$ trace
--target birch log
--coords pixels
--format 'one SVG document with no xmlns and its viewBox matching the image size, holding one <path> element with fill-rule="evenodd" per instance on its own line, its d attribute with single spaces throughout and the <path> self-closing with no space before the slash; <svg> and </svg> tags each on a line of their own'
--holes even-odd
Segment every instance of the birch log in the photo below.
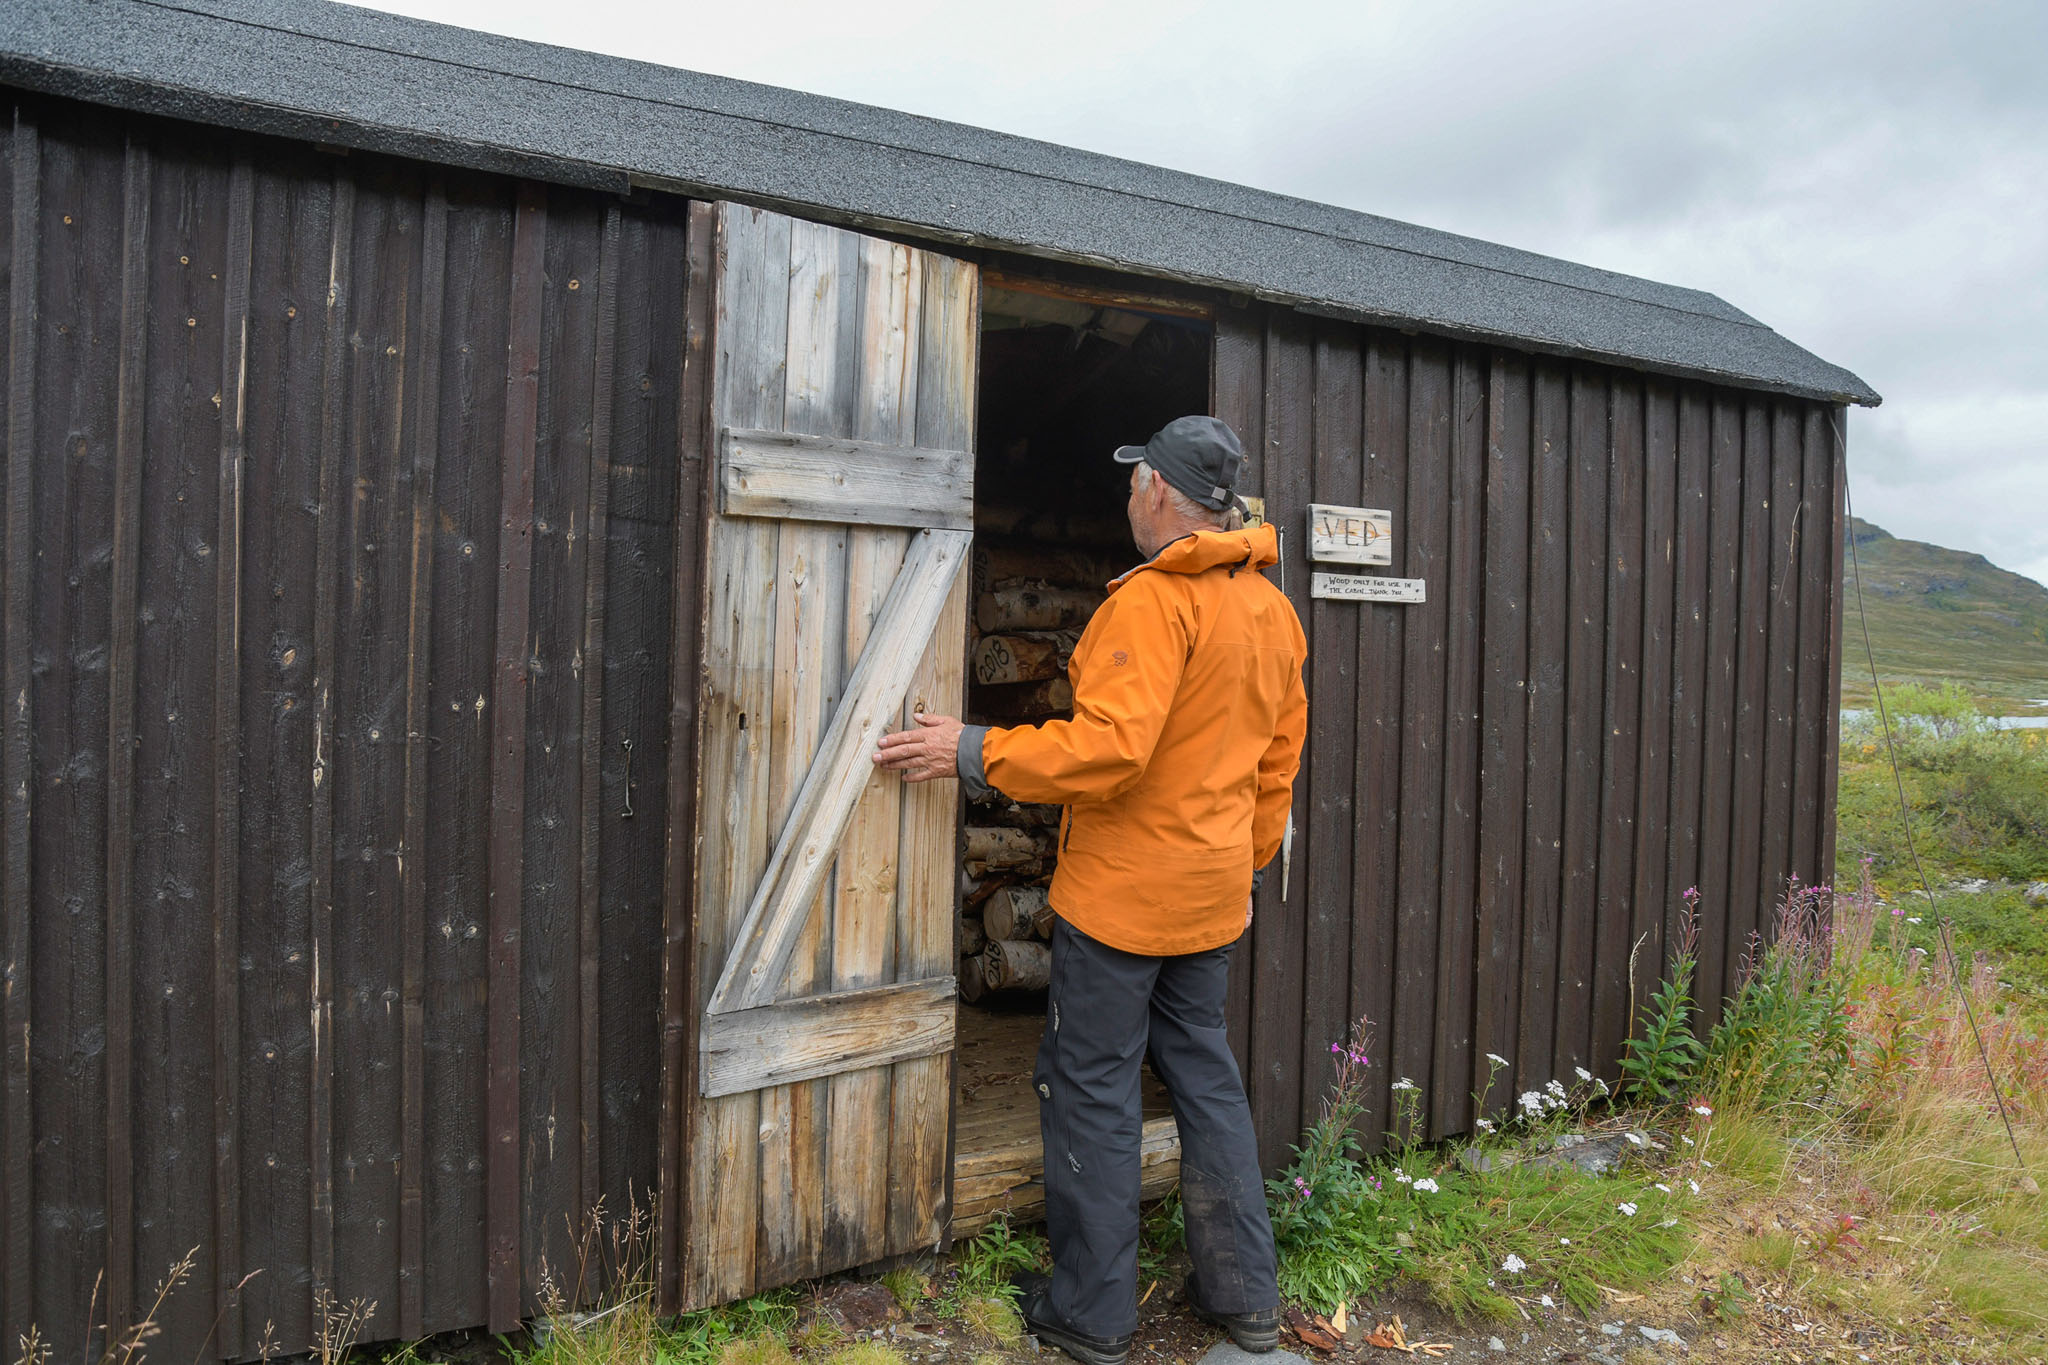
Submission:
<svg viewBox="0 0 2048 1365">
<path fill-rule="evenodd" d="M 988 868 L 1020 865 L 1041 856 L 1051 849 L 1052 838 L 1033 831 L 1002 826 L 967 826 L 964 832 L 963 858 L 970 863 L 979 862 Z"/>
<path fill-rule="evenodd" d="M 985 635 L 974 645 L 969 661 L 970 675 L 981 685 L 1022 683 L 1055 678 L 1063 676 L 1079 636 L 1075 631 L 1059 631 Z"/>
<path fill-rule="evenodd" d="M 986 994 L 987 988 L 983 954 L 978 953 L 961 957 L 956 978 L 960 998 L 969 1003 L 977 1002 Z"/>
<path fill-rule="evenodd" d="M 1049 937 L 1052 915 L 1046 887 L 1013 885 L 1000 888 L 983 904 L 983 918 L 986 938 L 1013 941 L 1037 940 Z"/>
<path fill-rule="evenodd" d="M 1036 582 L 995 588 L 980 595 L 976 607 L 976 625 L 985 634 L 1037 630 L 1057 630 L 1082 625 L 1105 598 L 1102 592 L 1053 587 Z"/>
<path fill-rule="evenodd" d="M 1003 990 L 1027 990 L 1044 989 L 1049 986 L 1051 958 L 1050 947 L 1035 941 L 1024 942 L 990 939 L 982 957 L 983 970 L 988 988 Z"/>
</svg>

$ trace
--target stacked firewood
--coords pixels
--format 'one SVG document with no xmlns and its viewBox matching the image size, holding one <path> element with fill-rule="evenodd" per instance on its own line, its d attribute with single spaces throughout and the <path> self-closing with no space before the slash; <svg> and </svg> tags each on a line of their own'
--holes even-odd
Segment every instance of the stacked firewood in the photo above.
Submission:
<svg viewBox="0 0 2048 1365">
<path fill-rule="evenodd" d="M 1051 974 L 1048 942 L 1053 918 L 1048 899 L 1059 813 L 1057 806 L 1023 805 L 997 795 L 970 805 L 963 841 L 958 980 L 963 999 L 978 1000 L 989 991 L 1044 990 Z"/>
<path fill-rule="evenodd" d="M 1066 671 L 1083 626 L 1106 597 L 1106 583 L 1124 568 L 1111 554 L 1053 548 L 1031 538 L 1035 527 L 1015 527 L 1026 538 L 1006 541 L 982 538 L 973 559 L 974 603 L 967 660 L 969 717 L 998 727 L 1030 724 L 1071 714 L 1072 694 Z M 961 851 L 960 992 L 970 1002 L 992 991 L 1042 991 L 1049 982 L 1051 910 L 1047 900 L 1059 815 L 1057 806 L 1020 805 L 999 795 L 969 806 Z"/>
</svg>

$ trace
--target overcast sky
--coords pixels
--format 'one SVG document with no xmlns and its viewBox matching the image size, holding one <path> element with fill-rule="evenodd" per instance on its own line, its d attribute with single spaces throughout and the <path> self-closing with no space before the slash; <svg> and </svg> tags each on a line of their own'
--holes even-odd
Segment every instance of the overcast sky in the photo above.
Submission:
<svg viewBox="0 0 2048 1365">
<path fill-rule="evenodd" d="M 857 100 L 1219 177 L 1713 292 L 1874 386 L 1885 404 L 1850 414 L 1852 492 L 1858 514 L 1904 536 L 1983 553 L 2000 566 L 2048 579 L 2048 4 L 1723 3 L 1297 3 L 936 3 L 932 0 L 745 0 L 730 4 L 589 0 L 378 0 L 378 9 Z"/>
</svg>

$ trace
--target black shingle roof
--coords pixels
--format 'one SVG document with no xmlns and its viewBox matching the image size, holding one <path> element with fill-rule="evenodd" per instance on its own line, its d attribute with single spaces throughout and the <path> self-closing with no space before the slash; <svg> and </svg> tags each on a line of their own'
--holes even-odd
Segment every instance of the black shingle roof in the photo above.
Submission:
<svg viewBox="0 0 2048 1365">
<path fill-rule="evenodd" d="M 1211 285 L 1329 314 L 1811 397 L 1875 405 L 1879 396 L 1852 373 L 1819 359 L 1716 297 L 1355 212 L 1036 141 L 813 95 L 516 40 L 311 0 L 9 0 L 0 7 L 0 82 L 118 107 L 612 190 L 646 185 L 738 197 L 824 218 Z"/>
</svg>

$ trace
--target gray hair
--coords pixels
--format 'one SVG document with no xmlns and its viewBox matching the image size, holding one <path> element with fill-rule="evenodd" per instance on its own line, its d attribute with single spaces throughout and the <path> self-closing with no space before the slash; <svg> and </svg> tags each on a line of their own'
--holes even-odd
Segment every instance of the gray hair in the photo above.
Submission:
<svg viewBox="0 0 2048 1365">
<path fill-rule="evenodd" d="M 1243 514 L 1234 506 L 1219 510 L 1207 507 L 1162 479 L 1169 506 L 1186 519 L 1205 523 L 1225 531 L 1243 529 Z M 1138 487 L 1141 492 L 1150 486 L 1154 479 L 1159 477 L 1151 465 L 1142 461 L 1137 463 Z"/>
</svg>

